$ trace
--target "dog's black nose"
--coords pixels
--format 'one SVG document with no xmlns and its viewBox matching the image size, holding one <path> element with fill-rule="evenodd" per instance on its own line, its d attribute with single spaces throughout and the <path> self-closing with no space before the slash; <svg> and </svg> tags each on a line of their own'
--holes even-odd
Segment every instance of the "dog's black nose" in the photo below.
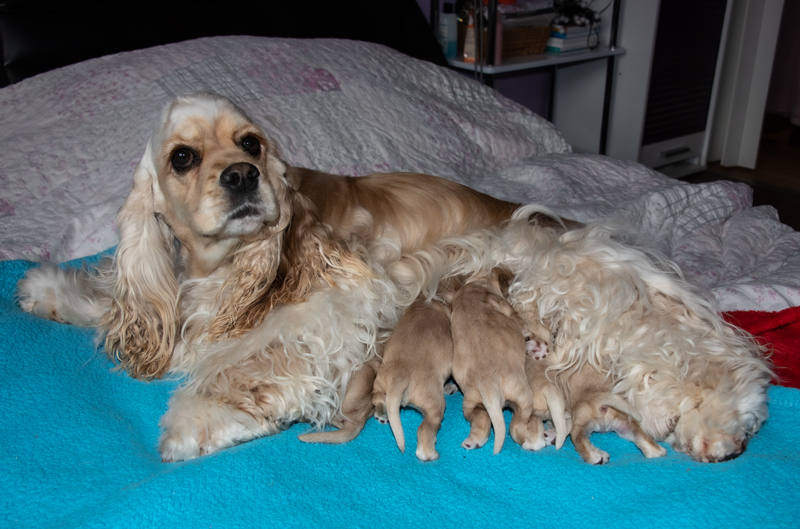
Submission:
<svg viewBox="0 0 800 529">
<path fill-rule="evenodd" d="M 246 193 L 255 190 L 258 186 L 259 171 L 253 164 L 241 162 L 231 165 L 222 172 L 220 176 L 220 182 L 221 186 L 235 193 Z"/>
</svg>

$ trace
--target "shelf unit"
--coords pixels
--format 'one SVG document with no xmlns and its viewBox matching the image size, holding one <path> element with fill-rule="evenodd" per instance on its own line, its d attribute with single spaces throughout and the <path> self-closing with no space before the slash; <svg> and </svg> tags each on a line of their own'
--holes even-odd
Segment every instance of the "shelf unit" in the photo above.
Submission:
<svg viewBox="0 0 800 529">
<path fill-rule="evenodd" d="M 617 47 L 612 49 L 608 46 L 600 45 L 597 49 L 559 53 L 546 53 L 534 55 L 514 57 L 504 60 L 501 65 L 479 65 L 456 60 L 447 61 L 451 67 L 469 71 L 474 71 L 480 67 L 484 75 L 494 75 L 553 67 L 586 61 L 591 61 L 625 54 L 625 49 Z"/>
<path fill-rule="evenodd" d="M 612 0 L 613 6 L 608 45 L 600 45 L 597 49 L 560 53 L 548 53 L 504 59 L 501 65 L 493 65 L 496 39 L 495 30 L 497 23 L 497 0 L 488 0 L 488 10 L 489 14 L 485 60 L 482 64 L 468 63 L 457 60 L 448 60 L 450 67 L 464 71 L 478 72 L 480 81 L 489 86 L 494 86 L 494 76 L 546 69 L 551 71 L 550 101 L 548 107 L 548 113 L 552 112 L 554 105 L 556 74 L 559 66 L 576 64 L 606 59 L 606 72 L 603 99 L 601 127 L 598 152 L 606 155 L 611 99 L 615 67 L 615 58 L 625 53 L 624 49 L 616 46 L 621 0 Z M 438 25 L 439 0 L 431 0 L 431 21 L 435 29 Z M 547 119 L 553 119 L 548 114 Z"/>
</svg>

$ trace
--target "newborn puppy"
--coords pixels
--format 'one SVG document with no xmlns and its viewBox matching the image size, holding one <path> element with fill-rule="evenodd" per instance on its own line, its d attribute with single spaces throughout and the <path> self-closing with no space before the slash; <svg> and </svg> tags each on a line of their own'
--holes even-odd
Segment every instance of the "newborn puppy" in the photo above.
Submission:
<svg viewBox="0 0 800 529">
<path fill-rule="evenodd" d="M 639 423 L 637 411 L 621 397 L 612 393 L 612 381 L 588 364 L 568 376 L 565 391 L 567 406 L 571 414 L 571 433 L 572 441 L 577 451 L 584 461 L 593 464 L 603 464 L 609 462 L 609 454 L 593 445 L 587 437 L 593 432 L 616 432 L 622 437 L 635 443 L 647 459 L 666 455 L 666 450 L 655 442 L 651 436 L 644 432 Z"/>
<path fill-rule="evenodd" d="M 417 431 L 417 445 L 416 456 L 423 461 L 437 460 L 439 455 L 435 448 L 436 439 L 445 411 L 444 386 L 452 371 L 453 345 L 450 329 L 450 309 L 445 303 L 435 300 L 428 303 L 420 299 L 410 306 L 395 328 L 384 350 L 382 364 L 377 373 L 372 400 L 376 418 L 384 422 L 387 416 L 398 446 L 402 453 L 405 449 L 405 441 L 399 411 L 401 406 L 412 406 L 423 413 L 424 419 Z"/>
<path fill-rule="evenodd" d="M 488 440 L 491 426 L 495 431 L 494 454 L 500 453 L 505 437 L 505 423 L 502 409 L 508 404 L 514 413 L 510 428 L 511 438 L 528 450 L 526 439 L 527 426 L 533 411 L 533 394 L 525 373 L 526 338 L 532 338 L 520 318 L 505 299 L 500 283 L 507 284 L 508 273 L 495 268 L 489 275 L 471 278 L 453 297 L 451 322 L 454 345 L 453 375 L 464 396 L 463 412 L 471 427 L 469 435 L 461 445 L 467 449 L 481 448 Z M 541 344 L 530 339 L 527 346 L 532 349 L 541 348 Z"/>
<path fill-rule="evenodd" d="M 357 372 L 356 370 L 348 384 L 342 404 L 340 416 L 334 419 L 331 423 L 339 429 L 335 431 L 307 433 L 299 436 L 299 440 L 310 443 L 346 443 L 356 438 L 362 430 L 368 418 L 373 415 L 374 408 L 372 402 L 373 385 L 381 362 L 376 358 L 364 364 Z"/>
<path fill-rule="evenodd" d="M 525 365 L 526 374 L 534 396 L 533 414 L 528 425 L 526 444 L 533 450 L 537 450 L 549 444 L 555 444 L 557 450 L 561 448 L 569 432 L 566 416 L 566 406 L 564 392 L 555 382 L 555 375 L 551 372 L 548 377 L 547 369 L 555 363 L 555 356 L 544 354 L 529 347 Z M 543 421 L 553 421 L 554 430 L 545 431 L 543 427 Z"/>
</svg>

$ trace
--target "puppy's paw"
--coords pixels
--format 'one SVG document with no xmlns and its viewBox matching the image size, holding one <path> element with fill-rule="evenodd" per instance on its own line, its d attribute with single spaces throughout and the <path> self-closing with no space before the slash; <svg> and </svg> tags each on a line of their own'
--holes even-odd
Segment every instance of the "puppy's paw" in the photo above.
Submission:
<svg viewBox="0 0 800 529">
<path fill-rule="evenodd" d="M 542 449 L 549 444 L 554 444 L 555 438 L 552 443 L 547 443 L 547 442 L 544 436 L 538 438 L 526 440 L 521 446 L 524 450 L 533 451 L 537 451 Z"/>
<path fill-rule="evenodd" d="M 485 445 L 488 439 L 479 439 L 472 437 L 474 436 L 469 436 L 462 442 L 461 446 L 467 450 L 471 450 L 480 448 Z"/>
<path fill-rule="evenodd" d="M 434 449 L 426 449 L 423 447 L 418 447 L 416 451 L 416 457 L 421 461 L 434 461 L 439 459 L 439 453 Z"/>
<path fill-rule="evenodd" d="M 594 465 L 600 465 L 608 463 L 610 459 L 610 457 L 608 453 L 593 446 L 590 448 L 589 453 L 584 459 L 587 463 Z"/>
<path fill-rule="evenodd" d="M 643 455 L 647 458 L 656 458 L 665 456 L 667 452 L 665 448 L 655 443 L 648 443 L 641 447 Z"/>
<path fill-rule="evenodd" d="M 536 360 L 542 360 L 547 357 L 549 351 L 546 343 L 538 341 L 533 338 L 526 341 L 526 352 Z"/>
<path fill-rule="evenodd" d="M 555 445 L 557 437 L 556 429 L 552 428 L 545 430 L 544 435 L 545 446 Z"/>
<path fill-rule="evenodd" d="M 452 382 L 447 382 L 449 383 L 444 384 L 443 390 L 445 395 L 451 395 L 457 393 L 459 390 L 458 385 Z"/>
</svg>

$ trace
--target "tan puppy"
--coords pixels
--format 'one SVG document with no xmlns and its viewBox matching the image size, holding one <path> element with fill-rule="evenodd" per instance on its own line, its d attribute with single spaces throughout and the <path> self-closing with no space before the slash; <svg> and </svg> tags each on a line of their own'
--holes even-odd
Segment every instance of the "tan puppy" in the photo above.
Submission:
<svg viewBox="0 0 800 529">
<path fill-rule="evenodd" d="M 299 436 L 299 440 L 310 443 L 329 443 L 333 444 L 350 442 L 359 435 L 369 417 L 373 415 L 374 409 L 372 402 L 373 385 L 381 362 L 376 358 L 363 365 L 361 369 L 355 372 L 348 385 L 342 402 L 341 415 L 332 420 L 332 424 L 339 429 L 335 431 L 307 433 Z"/>
<path fill-rule="evenodd" d="M 571 415 L 571 435 L 574 446 L 585 462 L 593 464 L 603 464 L 609 462 L 609 454 L 593 445 L 588 436 L 593 432 L 616 432 L 622 437 L 635 443 L 647 459 L 666 455 L 666 450 L 655 442 L 640 426 L 636 410 L 621 397 L 612 393 L 612 381 L 588 364 L 584 365 L 580 370 L 568 375 L 565 391 L 567 405 Z"/>
<path fill-rule="evenodd" d="M 401 453 L 405 451 L 405 440 L 399 413 L 400 406 L 412 406 L 423 413 L 424 419 L 417 431 L 417 447 L 416 456 L 423 461 L 437 460 L 439 455 L 435 448 L 436 439 L 445 411 L 444 386 L 452 371 L 453 345 L 450 329 L 450 309 L 446 304 L 436 300 L 429 302 L 418 300 L 410 306 L 396 327 L 384 350 L 382 363 L 375 381 L 372 403 L 375 407 L 375 417 L 384 422 L 387 417 Z"/>
<path fill-rule="evenodd" d="M 501 287 L 507 280 L 507 273 L 495 268 L 489 275 L 472 278 L 454 295 L 451 321 L 454 345 L 453 376 L 464 394 L 463 413 L 471 425 L 470 434 L 461 445 L 467 449 L 481 448 L 488 439 L 491 426 L 495 431 L 494 454 L 500 453 L 505 437 L 504 405 L 511 406 L 514 414 L 510 428 L 511 438 L 528 450 L 533 448 L 527 444 L 527 426 L 533 411 L 534 397 L 525 374 L 526 344 L 533 349 L 542 345 L 532 339 L 520 318 L 505 299 Z"/>
<path fill-rule="evenodd" d="M 532 447 L 543 447 L 549 444 L 555 444 L 557 450 L 561 448 L 569 432 L 569 428 L 566 416 L 566 404 L 563 390 L 556 383 L 554 374 L 547 369 L 557 361 L 554 354 L 547 355 L 546 346 L 540 346 L 539 350 L 528 347 L 528 355 L 525 366 L 526 374 L 534 396 L 534 403 L 533 414 L 528 425 L 527 439 L 526 443 Z M 544 430 L 543 421 L 553 421 L 554 430 Z M 545 351 L 543 355 L 541 349 Z"/>
</svg>

